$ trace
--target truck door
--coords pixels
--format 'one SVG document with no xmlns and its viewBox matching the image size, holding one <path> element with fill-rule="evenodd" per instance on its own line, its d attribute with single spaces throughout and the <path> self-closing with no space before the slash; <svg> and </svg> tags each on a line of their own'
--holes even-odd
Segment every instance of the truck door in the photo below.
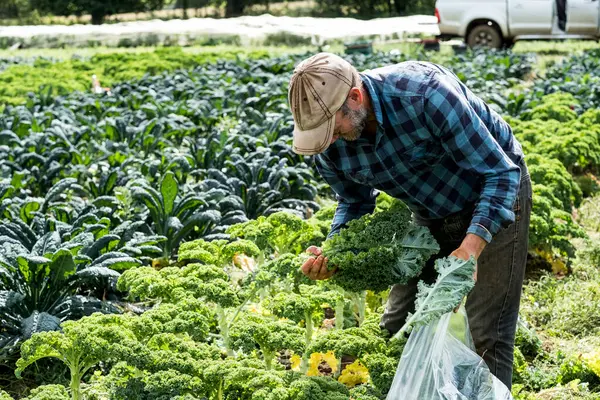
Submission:
<svg viewBox="0 0 600 400">
<path fill-rule="evenodd" d="M 508 12 L 509 30 L 512 36 L 531 34 L 550 34 L 552 29 L 552 20 L 555 0 L 507 0 L 508 4 Z"/>
<path fill-rule="evenodd" d="M 596 35 L 598 31 L 599 6 L 600 1 L 596 0 L 567 0 L 567 33 L 574 34 L 583 34 Z"/>
</svg>

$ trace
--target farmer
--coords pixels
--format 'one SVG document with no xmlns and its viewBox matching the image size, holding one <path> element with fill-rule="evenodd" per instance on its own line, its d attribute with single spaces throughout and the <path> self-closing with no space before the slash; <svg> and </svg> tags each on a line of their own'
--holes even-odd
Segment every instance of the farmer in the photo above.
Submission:
<svg viewBox="0 0 600 400">
<path fill-rule="evenodd" d="M 529 222 L 531 209 L 531 186 L 521 147 L 507 123 L 483 101 L 472 93 L 451 71 L 431 63 L 410 61 L 359 73 L 348 61 L 329 53 L 320 53 L 303 61 L 296 68 L 289 84 L 289 100 L 294 120 L 293 149 L 297 154 L 314 155 L 317 169 L 336 194 L 338 204 L 329 236 L 335 234 L 348 222 L 374 210 L 378 190 L 404 201 L 412 209 L 414 221 L 429 228 L 441 247 L 438 257 L 453 255 L 465 260 L 473 256 L 477 260 L 476 285 L 465 303 L 476 348 L 494 374 L 510 388 L 512 372 L 514 340 L 527 255 Z M 420 277 L 404 285 L 393 285 L 380 326 L 396 334 L 413 308 L 419 278 L 431 283 L 437 278 L 431 259 Z M 312 246 L 306 251 L 315 255 L 303 264 L 302 271 L 312 279 L 326 279 L 332 276 L 320 248 Z"/>
</svg>

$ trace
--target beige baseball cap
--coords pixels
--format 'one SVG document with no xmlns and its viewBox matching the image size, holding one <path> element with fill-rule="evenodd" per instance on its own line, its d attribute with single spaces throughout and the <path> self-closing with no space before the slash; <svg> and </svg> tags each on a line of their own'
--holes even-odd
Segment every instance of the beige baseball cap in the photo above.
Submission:
<svg viewBox="0 0 600 400">
<path fill-rule="evenodd" d="M 315 55 L 301 62 L 295 69 L 289 85 L 288 97 L 295 125 L 293 133 L 293 151 L 298 154 L 313 155 L 325 151 L 331 143 L 335 124 L 335 114 L 344 103 L 351 88 L 355 86 L 353 68 L 349 62 L 334 54 L 323 52 Z"/>
</svg>

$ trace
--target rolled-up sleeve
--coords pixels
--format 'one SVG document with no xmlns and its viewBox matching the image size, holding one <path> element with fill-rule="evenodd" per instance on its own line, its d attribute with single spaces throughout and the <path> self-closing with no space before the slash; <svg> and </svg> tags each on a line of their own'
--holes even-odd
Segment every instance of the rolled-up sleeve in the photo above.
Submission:
<svg viewBox="0 0 600 400">
<path fill-rule="evenodd" d="M 520 168 L 512 162 L 482 121 L 456 83 L 450 81 L 447 77 L 434 73 L 431 77 L 423 102 L 426 123 L 433 135 L 439 138 L 445 150 L 460 167 L 482 177 L 482 189 L 467 233 L 476 234 L 489 243 L 495 234 L 515 220 L 513 205 L 517 195 L 520 181 Z"/>
<path fill-rule="evenodd" d="M 346 179 L 343 174 L 327 161 L 324 156 L 320 154 L 315 157 L 315 163 L 317 170 L 321 176 L 330 186 L 334 192 L 338 203 L 328 238 L 338 233 L 341 228 L 345 227 L 348 222 L 374 211 L 378 192 L 373 188 Z"/>
</svg>

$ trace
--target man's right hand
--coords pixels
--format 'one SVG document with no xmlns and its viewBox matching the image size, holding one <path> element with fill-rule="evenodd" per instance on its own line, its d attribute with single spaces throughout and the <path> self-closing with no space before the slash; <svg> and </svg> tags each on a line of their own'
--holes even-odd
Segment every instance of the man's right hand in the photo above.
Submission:
<svg viewBox="0 0 600 400">
<path fill-rule="evenodd" d="M 318 247 L 314 246 L 310 246 L 305 252 L 312 254 L 317 257 L 312 257 L 305 261 L 301 268 L 304 275 L 313 280 L 322 280 L 330 278 L 336 271 L 336 269 L 332 270 L 327 270 L 327 265 L 328 259 L 322 255 L 322 249 Z"/>
</svg>

